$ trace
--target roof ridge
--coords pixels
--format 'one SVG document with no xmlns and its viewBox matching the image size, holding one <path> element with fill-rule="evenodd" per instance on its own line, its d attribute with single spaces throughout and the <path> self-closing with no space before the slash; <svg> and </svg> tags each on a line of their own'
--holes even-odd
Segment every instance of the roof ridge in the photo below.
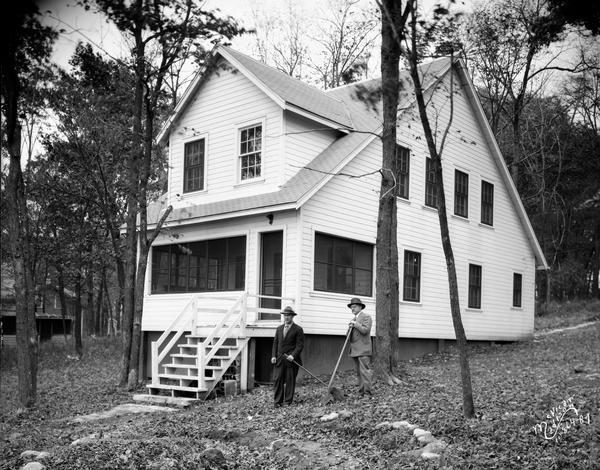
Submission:
<svg viewBox="0 0 600 470">
<path fill-rule="evenodd" d="M 300 79 L 292 76 L 280 70 L 274 66 L 271 66 L 262 61 L 255 58 L 238 50 L 232 48 L 228 46 L 219 46 L 226 50 L 233 55 L 242 55 L 246 58 L 264 67 L 276 72 L 286 79 L 292 80 L 301 85 L 312 90 L 316 91 L 341 104 L 344 104 L 343 100 L 338 99 L 327 94 L 327 90 L 323 90 Z M 264 84 L 264 80 L 259 77 L 256 78 L 260 79 Z"/>
</svg>

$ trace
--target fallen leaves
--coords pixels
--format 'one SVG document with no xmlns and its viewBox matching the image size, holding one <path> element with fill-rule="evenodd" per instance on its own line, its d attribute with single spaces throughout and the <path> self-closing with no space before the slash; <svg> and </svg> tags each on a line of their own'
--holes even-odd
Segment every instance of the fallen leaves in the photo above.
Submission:
<svg viewBox="0 0 600 470">
<path fill-rule="evenodd" d="M 297 404 L 273 410 L 271 387 L 259 387 L 246 396 L 202 402 L 175 413 L 116 415 L 92 422 L 72 422 L 72 416 L 105 412 L 132 398 L 115 387 L 119 353 L 102 353 L 114 346 L 94 339 L 94 357 L 86 354 L 79 363 L 55 359 L 41 361 L 40 402 L 36 409 L 18 412 L 15 407 L 2 409 L 0 433 L 8 438 L 0 443 L 0 469 L 18 468 L 26 463 L 20 456 L 24 450 L 48 451 L 45 462 L 51 469 L 152 468 L 196 469 L 201 465 L 234 469 L 333 468 L 347 469 L 442 468 L 498 468 L 581 469 L 596 468 L 600 460 L 599 425 L 600 398 L 598 393 L 600 328 L 596 326 L 547 336 L 539 341 L 470 348 L 470 358 L 477 419 L 464 420 L 461 409 L 462 400 L 457 356 L 453 350 L 404 363 L 403 383 L 397 387 L 376 383 L 373 400 L 356 396 L 354 373 L 342 372 L 336 379 L 344 393 L 344 401 L 322 405 L 322 388 L 317 381 L 306 379 L 297 387 Z M 582 413 L 590 413 L 590 424 L 573 426 L 560 442 L 547 441 L 531 432 L 532 426 L 544 419 L 549 411 L 570 395 Z M 3 373 L 3 398 L 15 390 L 16 379 Z M 100 437 L 85 441 L 92 433 Z M 427 444 L 430 435 L 437 440 Z M 84 438 L 76 447 L 70 444 Z"/>
</svg>

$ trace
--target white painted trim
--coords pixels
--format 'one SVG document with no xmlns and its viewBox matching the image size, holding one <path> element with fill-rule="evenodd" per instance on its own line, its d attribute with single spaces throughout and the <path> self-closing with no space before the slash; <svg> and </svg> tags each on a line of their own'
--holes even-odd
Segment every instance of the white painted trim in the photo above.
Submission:
<svg viewBox="0 0 600 470">
<path fill-rule="evenodd" d="M 235 136 L 233 140 L 235 147 L 233 152 L 234 158 L 234 166 L 235 182 L 234 186 L 237 187 L 258 182 L 265 182 L 265 168 L 264 163 L 266 135 L 266 117 L 264 114 L 254 119 L 247 119 L 241 122 L 234 124 L 234 128 Z M 240 152 L 241 132 L 246 129 L 259 126 L 261 126 L 261 176 L 250 179 L 242 180 L 241 177 L 241 157 Z"/>
<path fill-rule="evenodd" d="M 296 203 L 287 203 L 274 206 L 267 206 L 239 211 L 234 211 L 226 213 L 221 213 L 208 216 L 202 216 L 190 218 L 184 220 L 182 219 L 165 223 L 164 228 L 170 228 L 209 222 L 214 221 L 219 221 L 232 218 L 244 217 L 248 216 L 273 212 L 280 212 L 290 210 L 297 210 Z M 149 224 L 147 229 L 151 230 L 155 228 L 156 224 Z"/>
<path fill-rule="evenodd" d="M 422 305 L 423 299 L 423 270 L 425 254 L 424 250 L 421 248 L 416 248 L 406 245 L 398 246 L 399 250 L 398 260 L 399 290 L 399 302 L 408 305 Z M 409 251 L 420 254 L 420 262 L 419 285 L 419 301 L 404 300 L 403 297 L 404 293 L 403 289 L 404 285 L 404 269 L 405 265 L 404 260 L 405 251 Z"/>
<path fill-rule="evenodd" d="M 347 134 L 351 132 L 351 129 L 344 125 L 323 117 L 317 115 L 313 113 L 307 111 L 295 105 L 289 103 L 285 103 L 284 109 L 326 126 L 344 133 Z"/>
<path fill-rule="evenodd" d="M 209 143 L 209 136 L 206 132 L 204 133 L 195 134 L 181 140 L 183 153 L 181 160 L 182 164 L 180 177 L 181 181 L 181 185 L 180 190 L 181 200 L 185 200 L 187 196 L 191 196 L 208 192 L 208 175 Z M 203 189 L 184 193 L 185 177 L 185 145 L 198 141 L 204 139 L 204 161 Z"/>
<path fill-rule="evenodd" d="M 236 237 L 241 236 L 246 236 L 247 240 L 250 234 L 250 229 L 240 230 L 228 230 L 222 229 L 208 236 L 204 235 L 200 232 L 195 233 L 185 239 L 185 241 L 171 240 L 172 239 L 163 240 L 157 239 L 152 245 L 152 247 L 159 246 L 172 245 L 180 243 L 190 243 Z"/>
</svg>

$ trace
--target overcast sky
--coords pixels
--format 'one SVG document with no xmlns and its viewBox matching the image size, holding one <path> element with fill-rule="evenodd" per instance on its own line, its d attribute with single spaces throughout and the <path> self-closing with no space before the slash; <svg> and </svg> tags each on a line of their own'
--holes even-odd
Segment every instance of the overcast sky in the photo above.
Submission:
<svg viewBox="0 0 600 470">
<path fill-rule="evenodd" d="M 78 41 L 86 41 L 107 52 L 117 57 L 124 56 L 127 52 L 124 47 L 121 35 L 114 26 L 106 22 L 101 16 L 90 11 L 86 11 L 75 4 L 75 0 L 40 0 L 38 4 L 43 16 L 44 23 L 57 29 L 65 29 L 55 44 L 54 59 L 61 66 L 68 67 L 68 61 Z M 206 0 L 205 9 L 219 9 L 226 15 L 231 15 L 248 28 L 253 27 L 251 9 L 266 9 L 270 11 L 281 9 L 282 4 L 281 0 Z M 319 0 L 297 0 L 309 10 L 318 4 Z M 240 46 L 240 39 L 235 39 L 233 46 Z"/>
</svg>

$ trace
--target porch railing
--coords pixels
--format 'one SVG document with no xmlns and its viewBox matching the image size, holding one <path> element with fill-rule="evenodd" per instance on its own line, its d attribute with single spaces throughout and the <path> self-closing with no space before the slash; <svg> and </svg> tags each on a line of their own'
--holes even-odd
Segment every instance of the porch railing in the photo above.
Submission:
<svg viewBox="0 0 600 470">
<path fill-rule="evenodd" d="M 158 339 L 151 344 L 152 367 L 152 384 L 159 384 L 159 369 L 162 362 L 186 331 L 191 331 L 194 335 L 199 324 L 198 314 L 202 312 L 223 313 L 220 319 L 197 349 L 197 361 L 199 376 L 199 387 L 205 387 L 204 371 L 211 360 L 225 344 L 226 340 L 234 336 L 238 338 L 245 338 L 246 332 L 248 312 L 254 312 L 258 321 L 261 313 L 279 314 L 281 309 L 264 308 L 260 306 L 260 299 L 274 299 L 294 305 L 294 298 L 249 294 L 245 292 L 238 297 L 227 297 L 211 298 L 216 301 L 231 300 L 233 303 L 229 309 L 212 308 L 199 306 L 200 297 L 193 295 L 173 321 L 165 330 Z M 248 306 L 248 297 L 256 298 L 256 306 Z M 202 299 L 204 303 L 212 299 Z"/>
</svg>

